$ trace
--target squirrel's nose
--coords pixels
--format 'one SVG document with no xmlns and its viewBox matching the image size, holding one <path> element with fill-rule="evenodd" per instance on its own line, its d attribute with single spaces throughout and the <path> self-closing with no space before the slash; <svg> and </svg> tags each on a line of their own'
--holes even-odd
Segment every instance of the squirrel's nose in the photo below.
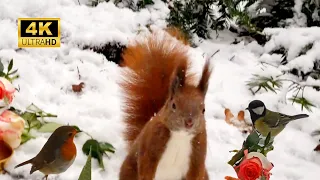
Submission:
<svg viewBox="0 0 320 180">
<path fill-rule="evenodd" d="M 193 122 L 192 118 L 189 118 L 185 120 L 185 124 L 186 128 L 191 128 L 193 126 Z"/>
</svg>

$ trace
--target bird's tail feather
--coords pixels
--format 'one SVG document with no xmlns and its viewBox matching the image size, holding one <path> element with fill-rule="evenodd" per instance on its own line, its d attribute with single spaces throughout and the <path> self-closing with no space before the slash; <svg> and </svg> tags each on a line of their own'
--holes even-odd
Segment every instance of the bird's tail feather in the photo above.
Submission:
<svg viewBox="0 0 320 180">
<path fill-rule="evenodd" d="M 15 168 L 19 168 L 17 167 L 23 166 L 27 164 L 32 163 L 33 159 L 34 158 L 30 159 L 15 166 Z"/>
<path fill-rule="evenodd" d="M 310 116 L 306 114 L 299 114 L 297 115 L 291 116 L 291 119 L 294 120 L 301 119 L 302 118 L 306 118 Z"/>
<path fill-rule="evenodd" d="M 309 117 L 309 115 L 305 114 L 297 114 L 299 115 L 289 116 L 288 118 L 288 115 L 286 119 L 285 117 L 282 121 L 283 124 L 286 124 L 292 121 L 300 119 Z"/>
</svg>

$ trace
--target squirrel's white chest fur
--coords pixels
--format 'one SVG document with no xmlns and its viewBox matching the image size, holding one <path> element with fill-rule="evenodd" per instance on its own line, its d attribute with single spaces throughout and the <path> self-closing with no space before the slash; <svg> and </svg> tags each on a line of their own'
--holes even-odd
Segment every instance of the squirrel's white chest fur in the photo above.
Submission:
<svg viewBox="0 0 320 180">
<path fill-rule="evenodd" d="M 171 131 L 171 134 L 166 146 L 166 148 L 163 154 L 162 155 L 157 167 L 155 176 L 154 180 L 176 180 L 181 179 L 185 176 L 188 171 L 190 162 L 190 157 L 192 150 L 192 142 L 191 142 L 194 136 L 194 135 L 189 134 L 185 131 Z"/>
</svg>

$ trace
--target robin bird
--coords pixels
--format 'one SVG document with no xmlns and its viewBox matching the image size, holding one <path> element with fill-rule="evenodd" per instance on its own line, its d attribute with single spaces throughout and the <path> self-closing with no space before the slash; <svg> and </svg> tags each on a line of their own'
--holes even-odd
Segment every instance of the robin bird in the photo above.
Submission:
<svg viewBox="0 0 320 180">
<path fill-rule="evenodd" d="M 268 136 L 269 132 L 271 132 L 271 138 L 273 138 L 279 134 L 286 126 L 291 121 L 303 118 L 306 118 L 310 116 L 306 114 L 300 114 L 291 116 L 277 112 L 272 111 L 267 109 L 262 101 L 258 100 L 254 100 L 252 101 L 251 101 L 246 109 L 250 112 L 251 119 L 254 129 L 264 137 Z"/>
<path fill-rule="evenodd" d="M 61 126 L 54 131 L 39 153 L 35 157 L 20 164 L 14 167 L 16 168 L 28 164 L 32 164 L 31 171 L 30 169 L 30 174 L 38 170 L 44 174 L 46 175 L 42 178 L 47 180 L 49 174 L 59 174 L 65 172 L 73 163 L 75 159 L 77 152 L 76 147 L 73 141 L 74 137 L 79 131 L 72 126 Z"/>
</svg>

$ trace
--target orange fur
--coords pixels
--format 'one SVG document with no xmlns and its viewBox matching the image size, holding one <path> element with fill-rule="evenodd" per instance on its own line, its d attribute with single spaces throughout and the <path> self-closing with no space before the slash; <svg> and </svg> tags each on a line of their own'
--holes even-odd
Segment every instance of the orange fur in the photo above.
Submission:
<svg viewBox="0 0 320 180">
<path fill-rule="evenodd" d="M 123 53 L 123 58 L 122 67 L 128 67 L 122 72 L 123 81 L 119 84 L 125 95 L 124 100 L 125 107 L 123 109 L 125 115 L 124 120 L 126 124 L 125 139 L 128 143 L 128 153 L 120 169 L 120 180 L 149 180 L 154 179 L 157 174 L 157 168 L 171 136 L 171 133 L 174 128 L 185 128 L 185 122 L 190 118 L 198 123 L 193 132 L 194 136 L 191 140 L 191 154 L 187 158 L 191 161 L 185 166 L 189 169 L 185 173 L 182 167 L 176 166 L 175 172 L 182 173 L 181 178 L 185 180 L 207 180 L 209 179 L 205 164 L 207 145 L 207 138 L 205 121 L 204 116 L 204 99 L 207 91 L 209 78 L 211 74 L 211 70 L 209 67 L 209 61 L 206 62 L 198 85 L 196 86 L 190 85 L 194 80 L 195 75 L 189 73 L 190 66 L 185 45 L 171 36 L 167 33 L 163 36 L 154 32 L 144 41 L 137 41 L 129 45 Z M 183 140 L 189 140 L 185 136 Z M 197 117 L 192 115 L 197 113 Z M 169 173 L 165 175 L 173 176 Z"/>
<path fill-rule="evenodd" d="M 125 138 L 131 144 L 136 138 L 144 126 L 154 114 L 158 112 L 164 104 L 167 98 L 169 86 L 170 86 L 170 79 L 177 66 L 179 65 L 186 71 L 188 70 L 189 64 L 187 56 L 187 50 L 183 45 L 173 42 L 173 39 L 167 36 L 161 38 L 155 33 L 147 38 L 146 42 L 140 42 L 136 41 L 134 45 L 129 45 L 127 49 L 123 53 L 123 66 L 128 67 L 133 70 L 136 74 L 128 72 L 124 72 L 123 77 L 124 77 L 124 81 L 120 83 L 120 87 L 126 92 L 125 103 L 128 106 L 123 109 L 127 115 L 124 120 L 127 124 L 127 130 L 125 134 Z M 193 73 L 187 76 L 187 81 L 193 81 Z M 171 52 L 170 49 L 174 49 Z"/>
<path fill-rule="evenodd" d="M 187 35 L 180 30 L 179 28 L 170 26 L 171 27 L 169 27 L 165 29 L 167 33 L 168 33 L 172 36 L 174 37 L 180 41 L 185 45 L 190 45 L 189 41 L 188 40 Z"/>
</svg>

